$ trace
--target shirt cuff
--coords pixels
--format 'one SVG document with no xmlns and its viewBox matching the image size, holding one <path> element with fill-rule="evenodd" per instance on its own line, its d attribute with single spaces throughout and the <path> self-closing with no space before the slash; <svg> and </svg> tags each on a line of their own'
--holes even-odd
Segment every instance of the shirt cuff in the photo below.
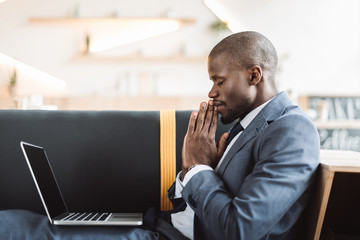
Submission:
<svg viewBox="0 0 360 240">
<path fill-rule="evenodd" d="M 189 180 L 196 174 L 201 171 L 208 170 L 214 170 L 209 166 L 200 164 L 193 167 L 190 171 L 189 170 L 185 176 L 183 181 L 180 180 L 181 175 L 182 171 L 180 171 L 177 175 L 175 183 L 175 191 L 174 198 L 182 198 L 182 194 L 181 193 L 183 189 Z"/>
<path fill-rule="evenodd" d="M 184 186 L 183 185 L 180 179 L 182 171 L 180 171 L 177 175 L 175 183 L 175 191 L 174 198 L 180 198 L 182 197 L 181 192 Z"/>
<path fill-rule="evenodd" d="M 209 170 L 214 171 L 212 170 L 214 169 L 207 165 L 199 164 L 194 167 L 189 171 L 186 174 L 182 182 L 181 181 L 182 187 L 185 187 L 189 180 L 195 175 L 200 172 L 205 170 Z"/>
</svg>

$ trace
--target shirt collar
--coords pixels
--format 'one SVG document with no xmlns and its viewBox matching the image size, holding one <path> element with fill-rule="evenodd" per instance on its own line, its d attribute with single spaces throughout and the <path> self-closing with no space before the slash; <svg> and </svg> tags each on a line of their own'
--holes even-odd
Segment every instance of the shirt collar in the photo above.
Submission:
<svg viewBox="0 0 360 240">
<path fill-rule="evenodd" d="M 274 97 L 272 98 L 266 102 L 262 104 L 253 110 L 244 117 L 240 122 L 241 125 L 245 130 L 247 127 L 253 120 L 264 107 L 271 101 Z"/>
</svg>

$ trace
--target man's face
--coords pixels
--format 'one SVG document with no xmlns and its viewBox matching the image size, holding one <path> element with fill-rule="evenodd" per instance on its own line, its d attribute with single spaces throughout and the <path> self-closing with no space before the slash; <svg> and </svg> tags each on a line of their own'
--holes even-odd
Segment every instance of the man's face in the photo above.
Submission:
<svg viewBox="0 0 360 240">
<path fill-rule="evenodd" d="M 251 70 L 243 70 L 227 58 L 226 54 L 220 54 L 208 59 L 208 71 L 210 79 L 213 81 L 213 86 L 209 92 L 208 96 L 214 100 L 214 103 L 221 115 L 221 121 L 225 124 L 231 123 L 238 118 L 243 119 L 252 109 L 255 93 L 250 83 L 251 79 Z"/>
</svg>

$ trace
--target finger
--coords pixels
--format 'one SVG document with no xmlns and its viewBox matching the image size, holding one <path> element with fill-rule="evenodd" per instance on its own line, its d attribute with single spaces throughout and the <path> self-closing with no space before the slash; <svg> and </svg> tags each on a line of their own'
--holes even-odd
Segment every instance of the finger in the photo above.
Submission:
<svg viewBox="0 0 360 240">
<path fill-rule="evenodd" d="M 211 99 L 208 103 L 208 107 L 205 118 L 204 123 L 203 130 L 207 132 L 208 133 L 212 124 L 212 120 L 214 111 L 214 104 L 212 100 Z"/>
<path fill-rule="evenodd" d="M 214 105 L 213 108 L 212 119 L 211 124 L 209 130 L 209 132 L 210 136 L 214 136 L 214 140 L 215 139 L 216 129 L 217 129 L 218 117 L 218 111 L 216 107 Z"/>
<path fill-rule="evenodd" d="M 217 145 L 217 149 L 218 157 L 221 158 L 224 153 L 226 149 L 227 139 L 228 141 L 229 133 L 227 132 L 225 132 L 220 138 L 218 141 Z"/>
<path fill-rule="evenodd" d="M 198 113 L 195 111 L 193 111 L 190 117 L 190 118 L 188 126 L 188 133 L 192 134 L 195 130 L 196 128 L 196 122 Z"/>
<path fill-rule="evenodd" d="M 207 110 L 207 104 L 206 102 L 202 102 L 200 106 L 200 107 L 196 123 L 196 127 L 195 131 L 197 132 L 201 132 L 202 128 L 203 128 L 206 114 Z"/>
</svg>

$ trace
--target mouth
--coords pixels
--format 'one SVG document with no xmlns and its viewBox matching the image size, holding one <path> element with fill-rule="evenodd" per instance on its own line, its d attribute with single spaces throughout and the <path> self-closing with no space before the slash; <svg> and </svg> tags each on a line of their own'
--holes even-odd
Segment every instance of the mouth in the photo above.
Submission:
<svg viewBox="0 0 360 240">
<path fill-rule="evenodd" d="M 220 110 L 220 109 L 225 107 L 225 102 L 218 100 L 214 100 L 214 106 L 218 108 L 219 112 Z"/>
</svg>

